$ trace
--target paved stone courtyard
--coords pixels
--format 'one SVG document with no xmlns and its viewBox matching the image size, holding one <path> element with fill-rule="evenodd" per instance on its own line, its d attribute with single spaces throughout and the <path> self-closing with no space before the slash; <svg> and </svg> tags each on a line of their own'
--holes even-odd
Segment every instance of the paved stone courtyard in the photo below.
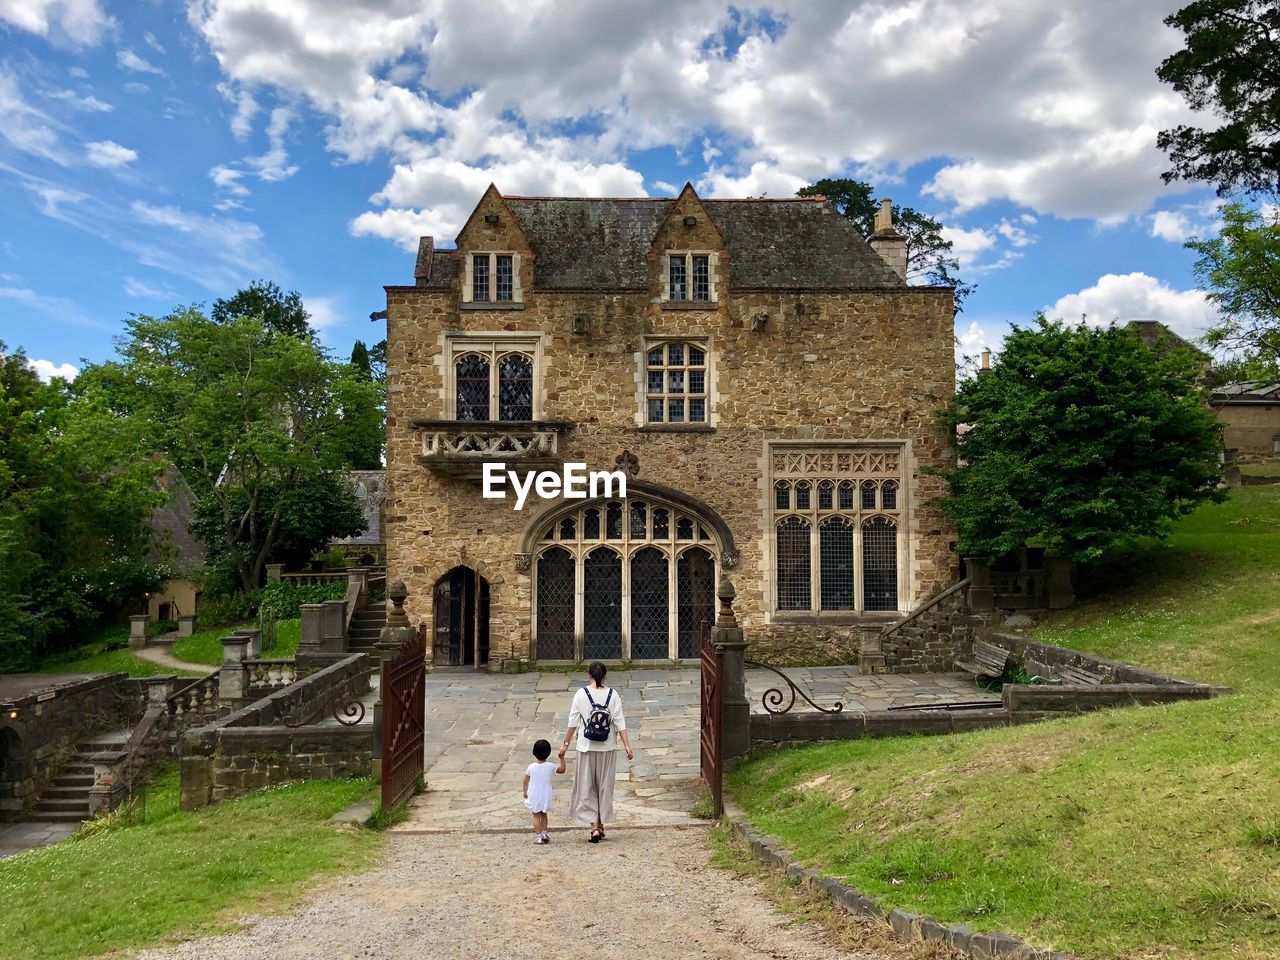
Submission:
<svg viewBox="0 0 1280 960">
<path fill-rule="evenodd" d="M 562 741 L 572 692 L 587 681 L 578 674 L 544 672 L 510 676 L 438 671 L 427 675 L 426 760 L 428 792 L 411 803 L 407 818 L 393 829 L 401 832 L 472 831 L 527 828 L 528 816 L 521 803 L 521 782 L 535 739 L 548 738 L 556 749 Z M 621 692 L 636 760 L 629 764 L 621 756 L 615 800 L 616 823 L 633 827 L 696 824 L 688 812 L 699 791 L 699 675 L 697 669 L 633 669 L 611 673 L 608 682 Z M 971 679 L 949 675 L 860 675 L 855 667 L 799 668 L 787 672 L 803 690 L 825 707 L 840 699 L 846 712 L 972 699 L 979 696 Z M 567 774 L 556 778 L 552 828 L 569 826 L 567 808 L 576 751 L 570 751 Z M 753 712 L 763 712 L 761 697 L 769 687 L 786 686 L 773 673 L 759 669 L 747 671 L 747 686 Z M 800 700 L 794 710 L 811 710 Z"/>
</svg>

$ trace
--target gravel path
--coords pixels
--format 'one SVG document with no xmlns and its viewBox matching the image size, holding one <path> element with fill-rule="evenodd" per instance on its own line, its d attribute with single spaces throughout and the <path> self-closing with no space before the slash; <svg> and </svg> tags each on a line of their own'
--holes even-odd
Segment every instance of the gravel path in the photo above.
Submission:
<svg viewBox="0 0 1280 960">
<path fill-rule="evenodd" d="M 141 659 L 149 661 L 173 670 L 198 672 L 204 674 L 211 672 L 215 668 L 210 665 L 193 663 L 176 658 L 170 652 L 171 642 L 157 642 L 161 638 L 151 638 L 154 645 L 132 650 L 133 654 Z M 176 639 L 176 634 L 172 636 Z"/>
<path fill-rule="evenodd" d="M 382 866 L 369 873 L 328 883 L 290 913 L 259 919 L 245 931 L 140 954 L 153 960 L 238 960 L 286 958 L 377 958 L 415 960 L 523 960 L 654 960 L 702 957 L 720 960 L 884 960 L 879 953 L 848 953 L 829 945 L 815 926 L 793 922 L 765 899 L 755 881 L 711 866 L 704 829 L 659 828 L 614 832 L 603 845 L 589 846 L 580 831 L 555 833 L 551 844 L 538 847 L 524 834 L 401 836 L 391 838 Z M 608 893 L 589 892 L 593 883 Z"/>
</svg>

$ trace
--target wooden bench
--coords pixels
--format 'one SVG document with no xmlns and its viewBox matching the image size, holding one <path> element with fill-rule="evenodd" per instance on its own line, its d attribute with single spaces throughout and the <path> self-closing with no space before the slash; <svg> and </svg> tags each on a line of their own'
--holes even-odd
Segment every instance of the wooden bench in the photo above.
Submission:
<svg viewBox="0 0 1280 960">
<path fill-rule="evenodd" d="M 1077 685 L 1101 685 L 1104 679 L 1101 675 L 1090 672 L 1078 666 L 1061 665 L 1054 668 L 1054 679 L 1063 683 Z"/>
<path fill-rule="evenodd" d="M 997 678 L 1003 675 L 1011 655 L 1011 651 L 985 641 L 977 640 L 973 645 L 973 661 L 957 661 L 955 666 L 961 670 L 972 674 L 976 676 Z"/>
</svg>

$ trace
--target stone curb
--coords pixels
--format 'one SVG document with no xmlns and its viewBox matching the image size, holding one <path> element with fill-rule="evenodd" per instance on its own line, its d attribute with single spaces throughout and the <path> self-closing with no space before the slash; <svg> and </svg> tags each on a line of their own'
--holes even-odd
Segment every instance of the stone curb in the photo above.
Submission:
<svg viewBox="0 0 1280 960">
<path fill-rule="evenodd" d="M 976 960 L 1073 960 L 1072 954 L 1047 948 L 1037 948 L 1010 934 L 999 932 L 977 932 L 964 925 L 948 926 L 933 918 L 895 909 L 886 910 L 878 899 L 861 893 L 837 879 L 799 865 L 790 851 L 783 848 L 778 838 L 765 835 L 746 822 L 741 810 L 726 801 L 725 823 L 747 843 L 754 858 L 767 865 L 784 871 L 790 879 L 807 885 L 826 896 L 836 907 L 853 916 L 884 921 L 903 940 L 941 943 Z"/>
</svg>

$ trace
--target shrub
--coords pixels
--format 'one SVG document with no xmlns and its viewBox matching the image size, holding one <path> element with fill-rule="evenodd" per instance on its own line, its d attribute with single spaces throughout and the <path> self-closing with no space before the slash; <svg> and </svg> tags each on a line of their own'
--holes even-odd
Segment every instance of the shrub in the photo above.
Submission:
<svg viewBox="0 0 1280 960">
<path fill-rule="evenodd" d="M 262 609 L 271 613 L 278 619 L 295 619 L 300 617 L 300 605 L 305 603 L 310 604 L 343 598 L 346 591 L 346 583 L 341 581 L 305 586 L 297 585 L 287 579 L 269 583 L 260 593 Z"/>
<path fill-rule="evenodd" d="M 202 600 L 199 613 L 199 620 L 202 627 L 209 628 L 242 623 L 254 619 L 259 609 L 262 591 L 252 591 L 243 593 L 236 593 L 210 600 Z"/>
</svg>

